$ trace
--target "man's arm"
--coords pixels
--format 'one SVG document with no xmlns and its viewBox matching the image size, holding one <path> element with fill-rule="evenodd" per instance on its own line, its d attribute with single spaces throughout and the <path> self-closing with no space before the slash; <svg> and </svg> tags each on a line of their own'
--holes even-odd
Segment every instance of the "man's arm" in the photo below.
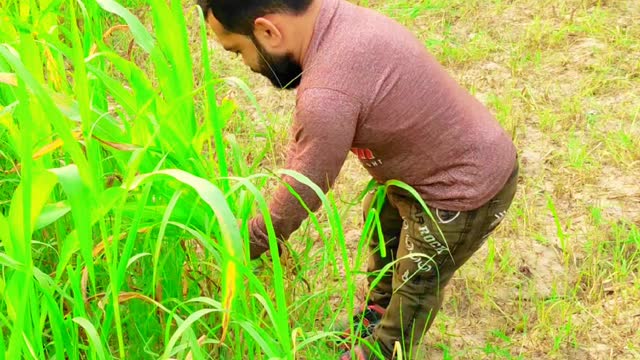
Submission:
<svg viewBox="0 0 640 360">
<path fill-rule="evenodd" d="M 333 184 L 351 148 L 356 129 L 361 106 L 359 102 L 353 98 L 336 91 L 328 89 L 308 89 L 298 97 L 292 135 L 288 148 L 286 168 L 303 174 L 320 187 L 326 193 Z M 286 240 L 301 224 L 309 214 L 284 185 L 279 185 L 269 205 L 270 213 L 276 235 L 279 239 Z M 263 217 L 259 216 L 250 221 L 249 225 L 251 244 L 251 259 L 257 258 L 268 249 L 268 238 Z M 316 211 L 322 202 L 312 189 L 289 177 L 283 178 L 298 194 L 311 211 Z"/>
</svg>

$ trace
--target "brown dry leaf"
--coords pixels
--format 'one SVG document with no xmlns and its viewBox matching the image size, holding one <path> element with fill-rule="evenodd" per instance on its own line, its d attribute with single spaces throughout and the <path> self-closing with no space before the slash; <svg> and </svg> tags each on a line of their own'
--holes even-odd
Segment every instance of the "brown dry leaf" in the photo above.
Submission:
<svg viewBox="0 0 640 360">
<path fill-rule="evenodd" d="M 135 145 L 122 143 L 117 143 L 104 140 L 99 138 L 95 136 L 93 136 L 94 139 L 107 146 L 116 149 L 116 150 L 129 152 L 134 151 L 141 148 L 141 147 Z"/>
<path fill-rule="evenodd" d="M 230 322 L 230 316 L 232 301 L 235 295 L 236 290 L 235 285 L 235 281 L 237 274 L 237 270 L 234 263 L 230 263 L 226 270 L 227 271 L 226 276 L 228 280 L 228 286 L 223 297 L 222 306 L 224 310 L 222 321 L 222 330 L 221 342 L 224 342 L 228 331 L 228 327 Z"/>
<path fill-rule="evenodd" d="M 21 168 L 20 164 L 15 164 L 11 169 L 7 170 L 4 171 L 5 174 L 11 174 L 19 172 Z"/>
<path fill-rule="evenodd" d="M 199 339 L 198 337 L 198 345 L 201 347 L 204 343 L 207 338 L 206 335 L 202 335 Z M 190 351 L 185 358 L 185 360 L 192 360 L 193 358 L 193 356 L 192 351 Z"/>
<path fill-rule="evenodd" d="M 129 30 L 129 26 L 124 24 L 119 24 L 121 25 L 116 25 L 108 29 L 107 30 L 103 35 L 102 40 L 106 42 L 107 40 L 114 32 L 119 31 L 127 31 Z M 97 51 L 97 44 L 93 44 L 90 50 L 90 55 L 94 55 Z"/>
<path fill-rule="evenodd" d="M 125 292 L 120 294 L 119 295 L 118 299 L 119 303 L 122 303 L 128 301 L 132 299 L 137 299 L 145 301 L 154 302 L 156 302 L 144 295 L 136 293 Z"/>
<path fill-rule="evenodd" d="M 48 154 L 49 154 L 63 146 L 64 144 L 63 140 L 57 139 L 52 142 L 44 146 L 36 151 L 32 156 L 33 159 L 36 160 Z M 17 164 L 11 169 L 4 172 L 9 174 L 18 172 L 21 168 L 21 164 Z M 79 130 L 74 130 L 71 135 L 77 140 L 82 139 L 82 132 Z"/>
<path fill-rule="evenodd" d="M 54 58 L 52 53 L 49 47 L 44 47 L 44 54 L 47 60 L 46 65 L 47 70 L 50 81 L 53 85 L 53 88 L 59 90 L 62 88 L 62 83 L 63 79 L 61 78 L 59 69 L 58 64 Z"/>
<path fill-rule="evenodd" d="M 35 161 L 36 160 L 58 149 L 64 145 L 64 143 L 61 139 L 57 139 L 50 143 L 44 146 L 35 152 L 32 157 Z M 71 133 L 75 140 L 80 140 L 82 137 L 82 132 L 79 130 L 75 130 Z"/>
<path fill-rule="evenodd" d="M 15 74 L 13 73 L 0 73 L 0 83 L 3 83 L 12 86 L 17 86 L 17 78 Z"/>
<path fill-rule="evenodd" d="M 108 29 L 103 35 L 103 41 L 106 41 L 108 37 L 110 37 L 114 32 L 119 31 L 127 31 L 129 30 L 129 26 L 124 24 L 119 24 L 121 25 L 116 25 Z"/>
<path fill-rule="evenodd" d="M 188 279 L 189 281 L 188 276 L 184 276 L 182 279 L 182 294 L 184 298 L 186 298 L 188 294 L 188 284 L 189 286 Z M 185 261 L 183 265 L 185 273 L 185 274 L 189 274 L 192 270 L 188 263 L 188 262 Z"/>
<path fill-rule="evenodd" d="M 36 151 L 32 156 L 34 160 L 40 159 L 42 157 L 51 153 L 56 150 L 60 148 L 64 145 L 64 141 L 58 138 L 52 142 L 44 146 Z M 93 135 L 92 138 L 107 146 L 120 151 L 131 152 L 141 148 L 135 145 L 122 143 L 117 143 L 104 140 L 99 138 Z M 74 130 L 71 135 L 77 140 L 82 140 L 83 136 L 81 130 Z M 20 164 L 16 164 L 12 169 L 5 171 L 5 173 L 14 173 L 20 170 Z"/>
<path fill-rule="evenodd" d="M 88 301 L 87 295 L 88 277 L 88 270 L 86 266 L 82 268 L 81 286 L 81 290 L 84 301 Z M 97 244 L 94 247 L 92 254 L 94 261 L 104 253 L 105 245 L 104 241 L 102 241 Z M 152 228 L 148 227 L 138 229 L 138 234 L 145 234 Z M 122 240 L 126 239 L 127 233 L 121 234 L 119 239 Z M 113 241 L 113 235 L 106 240 L 110 243 Z"/>
<path fill-rule="evenodd" d="M 123 292 L 118 295 L 118 303 L 121 304 L 130 300 L 135 299 L 141 300 L 151 304 L 155 305 L 164 310 L 167 311 L 163 306 L 147 296 L 142 294 L 130 292 Z M 103 292 L 92 296 L 87 299 L 86 298 L 86 302 L 90 302 L 98 298 L 101 298 L 98 303 L 98 307 L 103 311 L 108 299 L 107 293 Z"/>
</svg>

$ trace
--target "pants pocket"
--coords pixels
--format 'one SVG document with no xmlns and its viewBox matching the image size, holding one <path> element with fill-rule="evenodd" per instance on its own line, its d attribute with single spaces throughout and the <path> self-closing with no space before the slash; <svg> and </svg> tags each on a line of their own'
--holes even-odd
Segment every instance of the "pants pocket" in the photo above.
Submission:
<svg viewBox="0 0 640 360">
<path fill-rule="evenodd" d="M 514 199 L 517 188 L 517 171 L 498 194 L 486 205 L 487 210 L 486 213 L 486 218 L 484 224 L 485 229 L 484 229 L 482 237 L 483 241 L 501 224 L 508 212 Z"/>
<path fill-rule="evenodd" d="M 430 208 L 431 216 L 424 211 L 419 204 L 412 204 L 410 214 L 406 215 L 398 249 L 396 272 L 403 284 L 410 281 L 414 284 L 420 284 L 430 286 L 438 286 L 441 280 L 450 277 L 449 271 L 450 265 L 455 262 L 454 257 L 457 248 L 464 238 L 472 214 L 468 212 L 453 212 L 443 213 L 439 210 Z"/>
</svg>

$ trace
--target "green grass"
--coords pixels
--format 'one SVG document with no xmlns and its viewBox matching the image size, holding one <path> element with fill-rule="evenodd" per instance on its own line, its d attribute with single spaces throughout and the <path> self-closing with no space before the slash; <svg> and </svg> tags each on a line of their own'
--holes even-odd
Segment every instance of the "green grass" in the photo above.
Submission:
<svg viewBox="0 0 640 360">
<path fill-rule="evenodd" d="M 110 0 L 93 2 L 0 0 L 0 335 L 0 358 L 73 359 L 143 358 L 244 359 L 280 358 L 321 359 L 338 357 L 332 324 L 366 297 L 364 274 L 366 235 L 376 223 L 363 224 L 357 202 L 369 179 L 352 158 L 347 163 L 334 192 L 322 197 L 324 206 L 293 236 L 282 260 L 248 263 L 242 244 L 247 241 L 246 228 L 235 225 L 266 209 L 265 195 L 276 185 L 293 104 L 292 93 L 277 92 L 214 45 L 208 46 L 206 29 L 198 11 L 188 2 L 155 0 L 123 2 L 125 8 Z M 492 109 L 519 147 L 523 168 L 518 197 L 502 227 L 452 281 L 446 302 L 417 358 L 515 359 L 530 358 L 637 358 L 640 354 L 640 314 L 636 305 L 640 292 L 640 189 L 635 178 L 640 169 L 639 28 L 632 16 L 640 11 L 637 2 L 565 0 L 544 6 L 535 1 L 368 1 L 358 2 L 382 11 L 408 26 L 461 83 Z"/>
<path fill-rule="evenodd" d="M 223 129 L 232 114 L 229 103 L 218 104 L 215 91 L 224 82 L 212 75 L 208 61 L 203 61 L 202 83 L 196 86 L 190 75 L 194 71 L 182 4 L 174 1 L 171 8 L 161 1 L 151 2 L 154 33 L 150 33 L 129 11 L 112 1 L 105 0 L 83 8 L 72 2 L 61 4 L 10 2 L 3 4 L 3 18 L 8 20 L 1 48 L 3 130 L 3 163 L 15 165 L 6 167 L 0 234 L 4 269 L 1 283 L 3 313 L 1 351 L 7 358 L 78 358 L 143 357 L 204 356 L 196 341 L 220 352 L 234 354 L 238 344 L 248 353 L 257 352 L 261 346 L 276 356 L 286 357 L 292 348 L 282 276 L 278 276 L 267 286 L 255 276 L 242 251 L 242 238 L 234 218 L 247 218 L 255 201 L 265 207 L 263 198 L 250 185 L 230 176 L 252 175 L 255 166 L 244 161 L 243 151 L 223 139 Z M 140 54 L 151 65 L 143 69 L 101 41 L 108 24 L 104 19 L 126 22 Z M 264 311 L 279 313 L 265 329 L 260 328 Z M 245 330 L 257 341 L 241 342 Z M 257 163 L 265 151 L 253 148 Z M 201 268 L 199 276 L 189 272 L 194 265 Z M 205 41 L 201 58 L 209 58 Z M 274 266 L 274 274 L 282 273 L 281 266 Z M 55 26 L 61 18 L 69 19 L 61 26 Z M 212 297 L 199 297 L 207 290 Z M 200 20 L 202 37 L 207 36 Z"/>
</svg>

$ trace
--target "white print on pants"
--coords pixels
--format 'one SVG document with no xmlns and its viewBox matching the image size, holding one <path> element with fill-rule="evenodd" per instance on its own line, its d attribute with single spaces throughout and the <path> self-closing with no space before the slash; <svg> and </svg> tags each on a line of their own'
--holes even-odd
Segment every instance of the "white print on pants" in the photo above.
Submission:
<svg viewBox="0 0 640 360">
<path fill-rule="evenodd" d="M 416 262 L 418 268 L 416 272 L 422 271 L 427 272 L 431 271 L 434 268 L 428 263 L 433 259 L 414 254 L 415 246 L 408 234 L 405 237 L 405 247 L 409 253 L 409 257 L 415 264 Z M 427 226 L 420 226 L 419 231 L 424 241 L 436 250 L 437 254 L 440 255 L 448 251 L 448 249 L 438 241 L 431 233 Z M 406 270 L 401 279 L 406 282 L 410 279 L 410 271 Z M 408 224 L 405 220 L 403 226 L 404 230 L 408 229 Z"/>
</svg>

